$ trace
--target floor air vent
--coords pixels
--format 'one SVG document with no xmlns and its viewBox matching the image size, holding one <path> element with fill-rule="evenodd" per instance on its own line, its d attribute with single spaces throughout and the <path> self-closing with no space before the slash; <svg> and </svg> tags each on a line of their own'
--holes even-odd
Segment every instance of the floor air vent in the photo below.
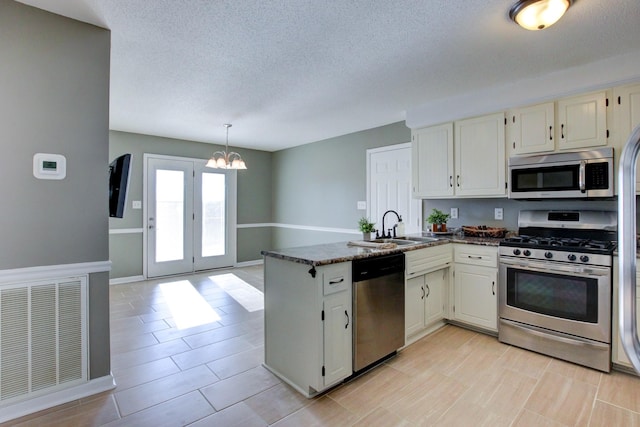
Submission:
<svg viewBox="0 0 640 427">
<path fill-rule="evenodd" d="M 0 406 L 6 402 L 30 397 L 87 381 L 86 356 L 86 276 L 24 284 L 8 285 L 0 285 Z"/>
</svg>

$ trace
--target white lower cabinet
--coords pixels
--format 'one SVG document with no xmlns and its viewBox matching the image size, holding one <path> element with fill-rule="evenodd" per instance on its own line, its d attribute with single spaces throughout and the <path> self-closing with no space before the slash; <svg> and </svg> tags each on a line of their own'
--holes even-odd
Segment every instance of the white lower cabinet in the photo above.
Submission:
<svg viewBox="0 0 640 427">
<path fill-rule="evenodd" d="M 352 374 L 352 291 L 351 262 L 340 263 L 317 267 L 265 256 L 265 361 L 264 366 L 308 398 L 338 383 Z"/>
<path fill-rule="evenodd" d="M 445 318 L 445 290 L 448 289 L 448 279 L 449 269 L 445 268 L 436 271 L 418 276 L 407 280 L 407 286 L 405 310 L 406 328 L 406 336 L 409 337 L 421 331 L 435 323 L 441 321 Z"/>
<path fill-rule="evenodd" d="M 497 248 L 493 247 L 464 244 L 454 244 L 454 259 L 455 263 L 452 316 L 453 320 L 494 332 L 497 332 L 497 293 L 498 289 Z"/>
<path fill-rule="evenodd" d="M 405 345 L 415 341 L 443 324 L 446 317 L 447 298 L 449 287 L 450 266 L 452 262 L 451 244 L 446 244 L 405 253 L 406 275 L 405 304 Z"/>
</svg>

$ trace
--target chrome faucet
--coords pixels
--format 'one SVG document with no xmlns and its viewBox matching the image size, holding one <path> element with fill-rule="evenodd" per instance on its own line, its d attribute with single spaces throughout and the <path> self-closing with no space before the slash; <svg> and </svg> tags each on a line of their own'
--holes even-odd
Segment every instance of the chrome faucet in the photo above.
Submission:
<svg viewBox="0 0 640 427">
<path fill-rule="evenodd" d="M 389 228 L 387 234 L 385 234 L 385 218 L 388 213 L 394 213 L 398 219 L 398 222 L 402 221 L 401 217 L 396 211 L 392 210 L 388 210 L 383 214 L 382 221 L 382 233 L 381 237 L 376 229 L 376 238 L 395 238 L 396 236 L 396 232 L 397 222 L 396 224 L 393 228 Z M 393 236 L 391 232 L 391 231 L 393 230 Z"/>
</svg>

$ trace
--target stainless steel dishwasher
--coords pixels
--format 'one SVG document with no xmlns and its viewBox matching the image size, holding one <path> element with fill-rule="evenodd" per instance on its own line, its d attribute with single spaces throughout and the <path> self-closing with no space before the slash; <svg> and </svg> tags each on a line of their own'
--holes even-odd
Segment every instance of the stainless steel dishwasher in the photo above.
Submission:
<svg viewBox="0 0 640 427">
<path fill-rule="evenodd" d="M 356 373 L 371 364 L 393 353 L 404 345 L 405 326 L 404 261 L 404 254 L 393 254 L 389 255 L 357 260 L 352 261 L 353 285 L 353 311 L 354 315 L 353 336 L 353 368 Z"/>
</svg>

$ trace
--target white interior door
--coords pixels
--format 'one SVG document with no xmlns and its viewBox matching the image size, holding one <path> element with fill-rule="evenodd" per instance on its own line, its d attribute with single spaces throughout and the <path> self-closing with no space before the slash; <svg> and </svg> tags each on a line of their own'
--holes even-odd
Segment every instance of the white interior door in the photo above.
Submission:
<svg viewBox="0 0 640 427">
<path fill-rule="evenodd" d="M 367 150 L 367 166 L 368 182 L 367 189 L 368 217 L 376 223 L 376 227 L 382 234 L 382 216 L 388 210 L 393 210 L 402 216 L 406 234 L 422 232 L 422 213 L 421 200 L 412 198 L 411 173 L 411 144 L 407 143 L 375 149 Z M 391 228 L 398 222 L 394 214 L 388 214 L 384 223 L 386 228 Z"/>
<path fill-rule="evenodd" d="M 205 168 L 204 161 L 163 157 L 154 157 L 146 155 L 146 163 L 145 208 L 147 221 L 146 228 L 146 277 L 154 277 L 187 273 L 202 270 L 231 266 L 235 265 L 236 239 L 236 171 L 231 171 Z"/>
</svg>

